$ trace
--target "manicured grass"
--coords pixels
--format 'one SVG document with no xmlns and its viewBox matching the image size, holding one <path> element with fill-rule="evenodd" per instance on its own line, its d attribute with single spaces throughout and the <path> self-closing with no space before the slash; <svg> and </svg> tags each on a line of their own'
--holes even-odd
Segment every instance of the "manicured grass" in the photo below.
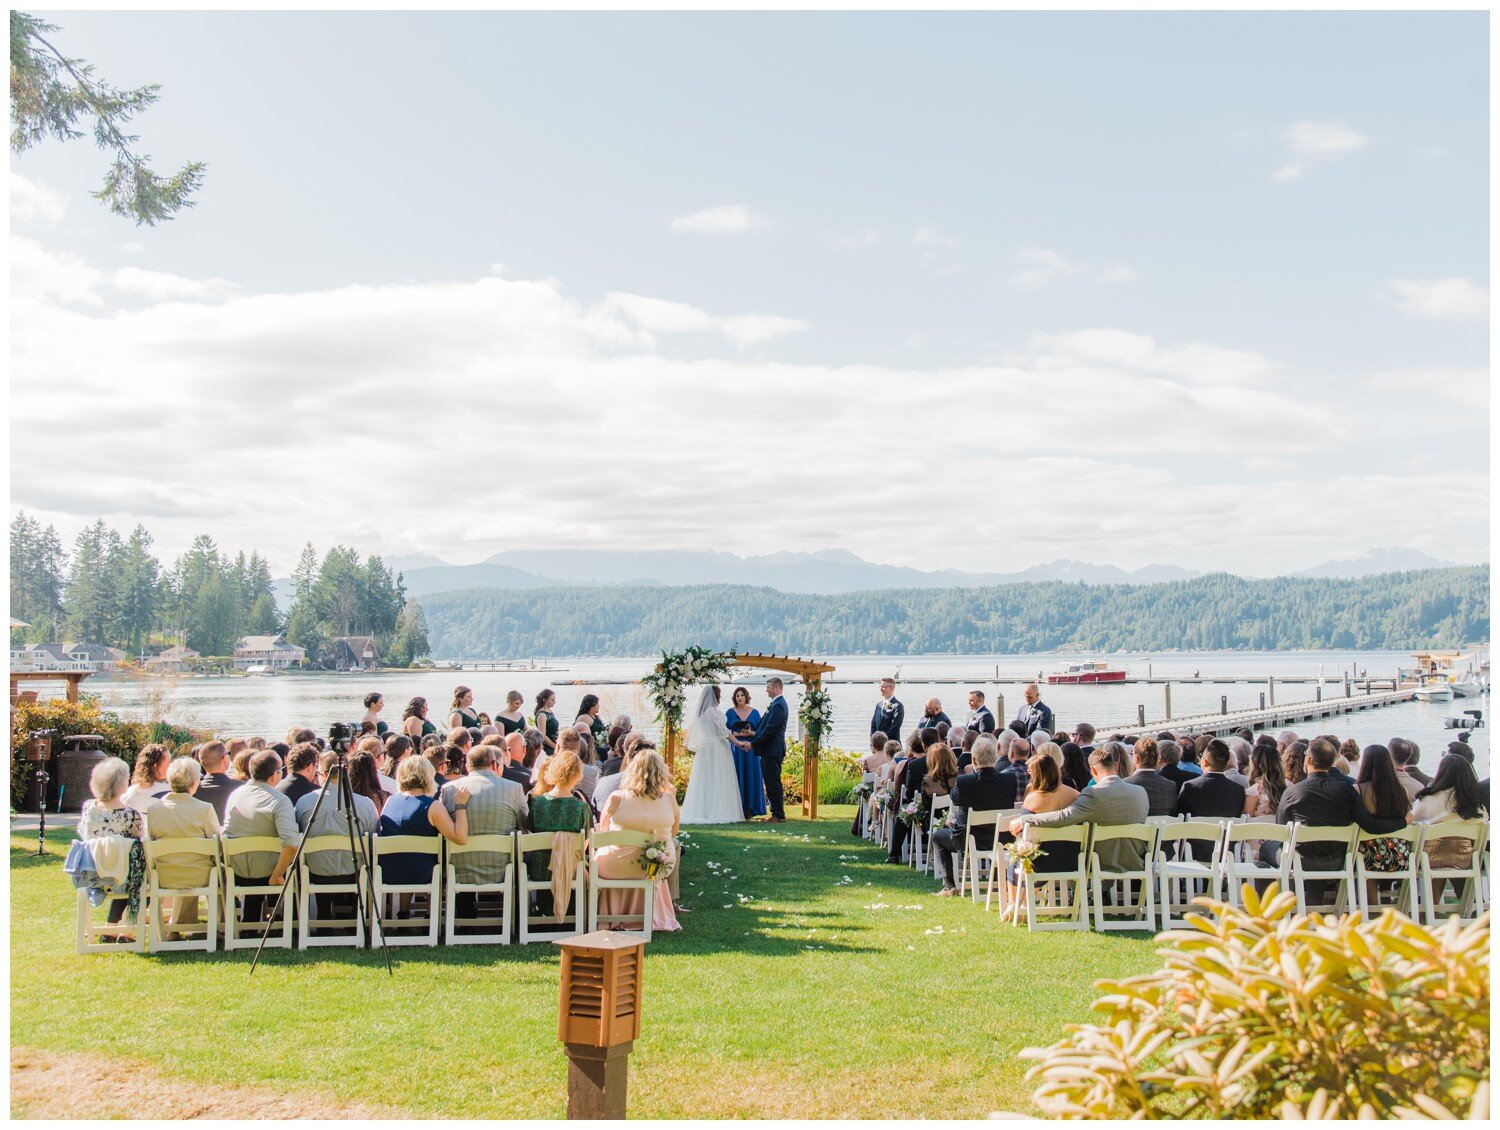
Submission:
<svg viewBox="0 0 1500 1130">
<path fill-rule="evenodd" d="M 995 1110 L 1031 1112 L 1019 1049 L 1059 1039 L 1065 1024 L 1087 1018 L 1095 979 L 1136 974 L 1157 967 L 1153 940 L 1141 935 L 1035 934 L 1000 924 L 967 900 L 933 898 L 934 881 L 885 863 L 882 852 L 847 834 L 853 809 L 836 805 L 819 821 L 695 830 L 683 878 L 684 932 L 658 935 L 647 949 L 642 1036 L 631 1059 L 630 1112 L 637 1117 L 982 1117 Z M 175 1080 L 249 1083 L 400 1108 L 417 1117 L 561 1117 L 567 1066 L 556 1037 L 558 955 L 552 945 L 394 949 L 395 977 L 388 976 L 378 951 L 269 951 L 252 979 L 248 954 L 75 955 L 74 894 L 60 866 L 70 832 L 52 838 L 57 852 L 38 862 L 33 837 L 12 836 L 11 1040 L 15 1045 L 144 1059 Z"/>
</svg>

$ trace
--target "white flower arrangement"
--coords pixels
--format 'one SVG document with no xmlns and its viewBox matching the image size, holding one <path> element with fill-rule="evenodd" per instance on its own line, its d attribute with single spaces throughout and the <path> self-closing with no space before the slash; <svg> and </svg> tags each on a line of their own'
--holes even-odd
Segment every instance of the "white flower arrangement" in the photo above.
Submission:
<svg viewBox="0 0 1500 1130">
<path fill-rule="evenodd" d="M 653 672 L 641 680 L 651 695 L 658 719 L 664 726 L 679 727 L 682 719 L 685 688 L 696 683 L 717 680 L 727 673 L 729 667 L 728 656 L 695 645 L 678 654 L 663 652 L 661 660 Z"/>
<path fill-rule="evenodd" d="M 820 687 L 810 687 L 804 693 L 799 710 L 799 717 L 806 737 L 813 742 L 819 742 L 831 726 L 833 714 L 831 699 L 827 691 Z"/>
</svg>

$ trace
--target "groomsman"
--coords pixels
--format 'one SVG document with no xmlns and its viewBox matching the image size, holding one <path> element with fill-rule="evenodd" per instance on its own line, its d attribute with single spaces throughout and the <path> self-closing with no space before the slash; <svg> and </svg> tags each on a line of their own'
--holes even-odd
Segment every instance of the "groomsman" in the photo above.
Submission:
<svg viewBox="0 0 1500 1130">
<path fill-rule="evenodd" d="M 986 704 L 984 692 L 977 690 L 970 690 L 969 699 L 970 715 L 965 727 L 969 731 L 984 734 L 993 734 L 997 728 L 996 718 Z"/>
<path fill-rule="evenodd" d="M 1039 730 L 1044 731 L 1049 735 L 1054 732 L 1054 717 L 1051 708 L 1041 702 L 1039 688 L 1036 682 L 1025 686 L 1024 693 L 1025 705 L 1019 710 L 1015 721 L 1020 723 L 1025 727 L 1024 732 L 1028 738 Z"/>
<path fill-rule="evenodd" d="M 892 740 L 900 742 L 900 733 L 904 718 L 904 706 L 895 696 L 895 681 L 891 678 L 885 678 L 880 681 L 881 701 L 877 705 L 872 716 L 870 734 L 883 733 Z"/>
<path fill-rule="evenodd" d="M 940 699 L 932 698 L 927 701 L 924 714 L 918 725 L 919 729 L 936 728 L 941 723 L 946 723 L 951 728 L 951 720 L 942 709 Z"/>
</svg>

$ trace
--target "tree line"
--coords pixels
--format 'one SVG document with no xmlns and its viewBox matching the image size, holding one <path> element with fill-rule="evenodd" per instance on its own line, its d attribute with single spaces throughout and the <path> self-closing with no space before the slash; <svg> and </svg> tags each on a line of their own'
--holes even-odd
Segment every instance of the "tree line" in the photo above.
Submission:
<svg viewBox="0 0 1500 1130">
<path fill-rule="evenodd" d="M 552 655 L 648 655 L 697 643 L 714 648 L 799 654 L 983 654 L 1049 651 L 1355 649 L 1450 647 L 1489 639 L 1489 569 L 1485 566 L 1412 571 L 1353 579 L 1289 578 L 1250 579 L 1224 574 L 1152 585 L 1091 585 L 1049 582 L 975 588 L 890 590 L 828 595 L 791 594 L 760 587 L 725 585 L 678 587 L 575 587 L 523 590 L 469 590 L 424 596 L 434 656 L 531 658 Z"/>
<path fill-rule="evenodd" d="M 20 632 L 25 642 L 84 641 L 118 647 L 138 655 L 181 643 L 205 656 L 228 656 L 241 636 L 283 633 L 315 662 L 327 657 L 337 636 L 372 635 L 386 664 L 402 666 L 428 653 L 426 621 L 421 606 L 406 596 L 400 573 L 393 575 L 378 555 L 365 558 L 351 548 L 336 545 L 320 559 L 310 542 L 303 550 L 293 578 L 293 601 L 284 616 L 278 608 L 269 564 L 259 552 L 229 554 L 204 533 L 167 568 L 153 551 L 154 537 L 140 524 L 127 537 L 100 520 L 80 531 L 69 553 L 55 528 L 18 512 L 10 528 L 11 615 L 32 625 Z"/>
</svg>

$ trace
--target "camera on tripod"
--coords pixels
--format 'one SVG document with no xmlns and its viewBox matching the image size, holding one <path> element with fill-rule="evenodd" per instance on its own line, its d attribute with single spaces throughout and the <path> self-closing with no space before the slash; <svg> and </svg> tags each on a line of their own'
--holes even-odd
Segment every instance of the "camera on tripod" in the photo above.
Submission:
<svg viewBox="0 0 1500 1130">
<path fill-rule="evenodd" d="M 329 749 L 337 753 L 347 753 L 354 737 L 358 730 L 356 726 L 348 723 L 335 722 L 330 725 L 327 741 Z"/>
</svg>

